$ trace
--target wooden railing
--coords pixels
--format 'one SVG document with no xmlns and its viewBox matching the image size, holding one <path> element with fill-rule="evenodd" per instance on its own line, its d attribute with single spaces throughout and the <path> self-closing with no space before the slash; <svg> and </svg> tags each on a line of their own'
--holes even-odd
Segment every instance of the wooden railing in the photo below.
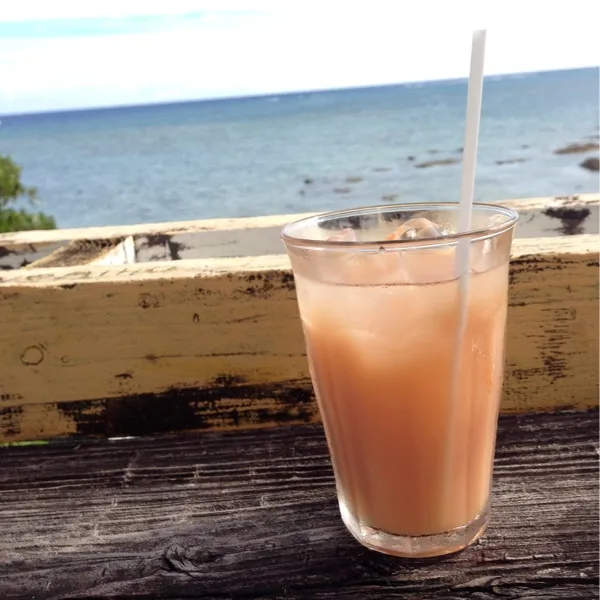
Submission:
<svg viewBox="0 0 600 600">
<path fill-rule="evenodd" d="M 0 236 L 0 438 L 0 573 L 0 598 L 105 598 L 270 598 L 362 600 L 366 598 L 498 598 L 579 599 L 598 598 L 598 411 L 598 366 L 598 224 L 600 195 L 519 201 L 521 219 L 512 251 L 506 374 L 502 411 L 499 421 L 494 477 L 491 525 L 484 538 L 462 553 L 434 562 L 405 562 L 364 549 L 342 528 L 327 445 L 310 385 L 292 275 L 279 238 L 280 227 L 294 216 L 10 234 Z"/>
<path fill-rule="evenodd" d="M 233 429 L 317 421 L 318 414 L 312 393 L 295 298 L 294 282 L 279 236 L 281 226 L 299 215 L 0 234 L 0 439 L 4 441 L 32 440 L 79 435 L 121 436 L 204 429 Z M 598 231 L 600 194 L 505 202 L 518 208 L 521 216 L 512 253 L 506 375 L 502 412 L 510 413 L 595 407 L 598 400 Z"/>
</svg>

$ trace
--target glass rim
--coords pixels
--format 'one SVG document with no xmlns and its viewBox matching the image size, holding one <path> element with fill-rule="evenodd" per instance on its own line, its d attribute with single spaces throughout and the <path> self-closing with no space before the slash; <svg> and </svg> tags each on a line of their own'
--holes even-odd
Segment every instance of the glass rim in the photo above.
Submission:
<svg viewBox="0 0 600 600">
<path fill-rule="evenodd" d="M 495 212 L 506 216 L 506 220 L 482 229 L 474 229 L 459 233 L 455 233 L 428 238 L 395 240 L 363 241 L 318 240 L 299 237 L 289 234 L 288 230 L 299 225 L 311 222 L 330 219 L 365 215 L 370 213 L 417 210 L 454 210 L 458 212 L 459 206 L 458 202 L 439 202 L 423 203 L 392 204 L 367 206 L 315 214 L 287 224 L 283 227 L 280 236 L 286 245 L 306 247 L 338 249 L 380 248 L 435 246 L 443 246 L 467 239 L 471 242 L 487 239 L 501 234 L 513 228 L 519 219 L 519 213 L 514 209 L 497 204 L 474 202 L 472 208 L 491 209 Z"/>
</svg>

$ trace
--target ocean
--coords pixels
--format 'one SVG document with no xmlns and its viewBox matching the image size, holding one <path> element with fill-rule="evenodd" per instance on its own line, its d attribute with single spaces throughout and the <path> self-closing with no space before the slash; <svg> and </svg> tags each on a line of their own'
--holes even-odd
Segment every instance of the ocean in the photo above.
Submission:
<svg viewBox="0 0 600 600">
<path fill-rule="evenodd" d="M 39 209 L 55 216 L 59 227 L 78 227 L 331 210 L 369 204 L 420 201 L 457 201 L 459 192 L 461 147 L 463 143 L 466 96 L 466 80 L 437 82 L 269 96 L 0 117 L 0 154 L 9 154 L 23 167 L 23 182 L 39 188 Z M 476 188 L 477 201 L 598 192 L 598 174 L 579 167 L 584 158 L 598 155 L 597 149 L 584 154 L 555 154 L 555 150 L 569 144 L 597 141 L 599 120 L 599 69 L 592 68 L 486 78 L 485 82 Z M 446 163 L 427 166 L 432 160 Z"/>
</svg>

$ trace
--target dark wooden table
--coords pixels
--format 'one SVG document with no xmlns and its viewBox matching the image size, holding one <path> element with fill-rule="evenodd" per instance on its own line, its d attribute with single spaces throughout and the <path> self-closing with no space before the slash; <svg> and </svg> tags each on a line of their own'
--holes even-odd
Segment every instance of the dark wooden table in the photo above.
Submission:
<svg viewBox="0 0 600 600">
<path fill-rule="evenodd" d="M 321 427 L 302 426 L 194 436 L 63 442 L 40 446 L 0 448 L 0 599 L 114 598 L 175 599 L 291 598 L 320 600 L 385 598 L 411 600 L 435 598 L 484 600 L 513 599 L 598 599 L 598 411 L 541 415 L 502 417 L 500 425 L 493 497 L 493 520 L 486 536 L 469 550 L 443 560 L 404 561 L 363 549 L 344 529 L 338 515 L 333 478 Z"/>
</svg>

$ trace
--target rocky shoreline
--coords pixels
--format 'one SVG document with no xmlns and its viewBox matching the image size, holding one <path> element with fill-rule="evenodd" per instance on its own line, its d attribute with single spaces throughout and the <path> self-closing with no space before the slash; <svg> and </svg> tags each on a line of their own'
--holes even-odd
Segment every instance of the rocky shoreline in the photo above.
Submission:
<svg viewBox="0 0 600 600">
<path fill-rule="evenodd" d="M 598 141 L 587 141 L 585 142 L 573 143 L 561 148 L 555 150 L 555 154 L 559 155 L 570 154 L 579 154 L 591 152 L 598 152 L 600 148 Z M 599 172 L 600 162 L 598 157 L 589 157 L 580 162 L 579 166 L 590 171 Z M 591 139 L 593 137 L 588 135 L 587 139 Z M 594 137 L 598 139 L 598 134 Z"/>
<path fill-rule="evenodd" d="M 598 155 L 600 148 L 599 140 L 600 134 L 596 133 L 585 137 L 581 141 L 570 143 L 553 151 L 556 156 L 591 154 L 596 152 L 596 156 L 586 156 L 578 164 L 582 169 L 596 173 L 600 168 L 600 161 Z M 365 181 L 366 176 L 360 175 L 349 175 L 335 183 L 328 179 L 319 181 L 313 177 L 305 177 L 299 194 L 304 196 L 309 188 L 319 184 L 334 184 L 331 189 L 334 194 L 351 194 L 355 189 L 354 185 L 359 185 Z M 455 156 L 448 156 L 432 159 L 420 159 L 415 155 L 406 156 L 405 161 L 411 164 L 413 168 L 421 170 L 436 167 L 443 167 L 460 165 L 461 159 L 455 154 L 463 154 L 463 148 L 459 148 L 454 152 Z M 505 158 L 499 158 L 494 163 L 499 166 L 508 166 L 520 164 L 534 160 L 530 157 L 520 156 L 510 156 Z M 396 193 L 390 193 L 381 195 L 381 200 L 388 203 L 396 202 L 401 197 Z M 395 167 L 389 166 L 378 166 L 371 169 L 373 173 L 383 174 L 393 171 Z M 436 155 L 442 152 L 436 149 L 431 149 L 426 152 L 430 155 Z M 531 147 L 524 143 L 519 149 L 526 150 Z"/>
</svg>

